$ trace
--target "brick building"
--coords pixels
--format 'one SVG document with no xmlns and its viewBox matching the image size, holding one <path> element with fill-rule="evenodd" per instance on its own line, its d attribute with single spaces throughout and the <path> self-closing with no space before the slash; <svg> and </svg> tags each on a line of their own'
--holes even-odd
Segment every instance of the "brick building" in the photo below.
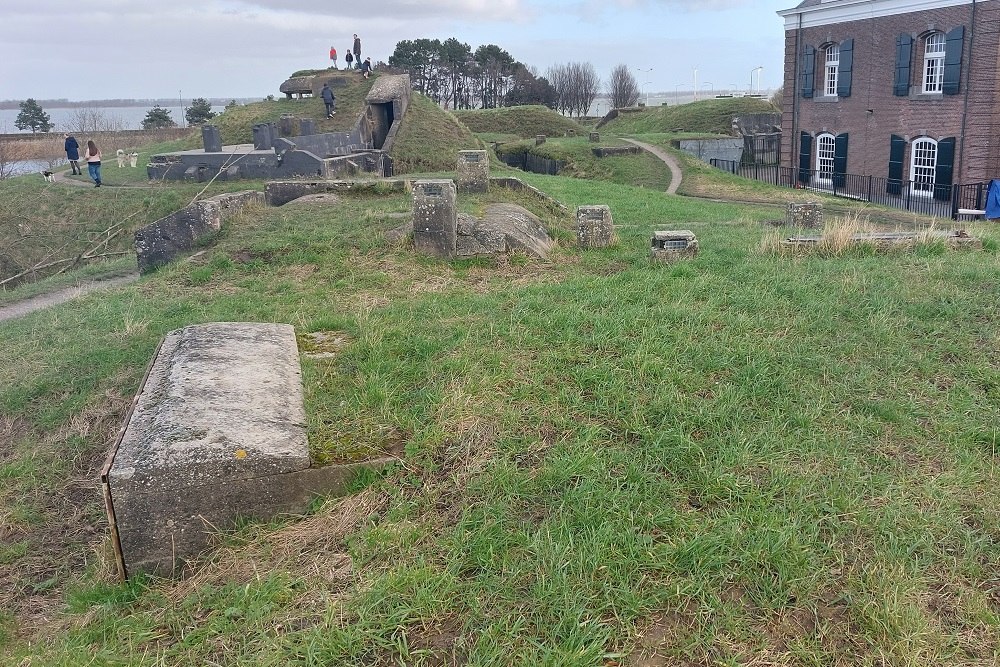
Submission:
<svg viewBox="0 0 1000 667">
<path fill-rule="evenodd" d="M 951 196 L 951 185 L 981 182 L 1000 177 L 1000 0 L 804 0 L 795 8 L 778 12 L 785 20 L 785 53 L 782 164 L 796 169 L 799 183 L 822 185 L 842 183 L 853 174 L 886 178 L 875 182 L 889 193 L 948 200 Z"/>
</svg>

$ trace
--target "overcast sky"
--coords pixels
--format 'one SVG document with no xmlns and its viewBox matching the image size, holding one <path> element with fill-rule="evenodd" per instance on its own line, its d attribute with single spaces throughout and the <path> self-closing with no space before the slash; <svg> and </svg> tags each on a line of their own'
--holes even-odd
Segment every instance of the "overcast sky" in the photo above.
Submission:
<svg viewBox="0 0 1000 667">
<path fill-rule="evenodd" d="M 591 61 L 603 79 L 619 62 L 629 64 L 646 91 L 692 90 L 694 67 L 702 90 L 750 86 L 751 68 L 762 65 L 762 89 L 780 86 L 783 44 L 783 20 L 774 13 L 798 4 L 798 0 L 104 0 L 0 0 L 0 99 L 63 98 L 74 100 L 109 98 L 254 97 L 278 93 L 278 85 L 294 70 L 328 66 L 328 47 L 336 45 L 341 61 L 355 31 L 363 38 L 363 55 L 386 61 L 400 39 L 456 37 L 474 48 L 483 43 L 497 43 L 516 59 L 544 70 L 553 63 Z"/>
</svg>

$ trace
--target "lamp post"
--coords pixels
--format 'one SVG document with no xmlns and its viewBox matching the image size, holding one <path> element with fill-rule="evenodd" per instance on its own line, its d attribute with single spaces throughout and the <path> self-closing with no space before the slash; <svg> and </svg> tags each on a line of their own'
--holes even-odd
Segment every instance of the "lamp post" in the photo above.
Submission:
<svg viewBox="0 0 1000 667">
<path fill-rule="evenodd" d="M 649 75 L 653 70 L 653 68 L 636 68 L 637 71 L 646 74 L 644 75 Z M 645 94 L 645 103 L 648 107 L 648 88 Z M 643 85 L 651 83 L 650 81 L 646 81 Z M 642 96 L 642 89 L 640 89 L 640 96 Z"/>
<path fill-rule="evenodd" d="M 753 76 L 754 72 L 758 72 L 763 70 L 763 66 L 759 66 L 754 68 L 750 72 L 750 84 L 749 93 L 752 94 L 753 92 Z M 759 95 L 760 81 L 760 76 L 758 73 L 758 93 Z"/>
<path fill-rule="evenodd" d="M 706 85 L 710 86 L 710 93 L 713 97 L 714 95 L 714 85 L 712 82 L 706 81 L 701 85 Z"/>
<path fill-rule="evenodd" d="M 680 104 L 679 99 L 679 88 L 684 86 L 688 84 L 676 84 L 675 87 L 675 105 L 679 105 Z"/>
</svg>

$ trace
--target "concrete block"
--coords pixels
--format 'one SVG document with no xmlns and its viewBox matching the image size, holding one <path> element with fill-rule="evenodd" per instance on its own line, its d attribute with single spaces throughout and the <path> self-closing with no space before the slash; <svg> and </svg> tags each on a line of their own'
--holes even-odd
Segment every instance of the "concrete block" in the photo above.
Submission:
<svg viewBox="0 0 1000 667">
<path fill-rule="evenodd" d="M 576 211 L 576 227 L 578 244 L 581 249 L 604 248 L 612 245 L 616 242 L 611 209 L 606 205 L 579 206 Z"/>
<path fill-rule="evenodd" d="M 315 120 L 303 118 L 299 122 L 299 136 L 307 136 L 316 134 L 316 129 Z"/>
<path fill-rule="evenodd" d="M 458 152 L 457 177 L 457 188 L 459 192 L 483 193 L 487 191 L 489 183 L 489 162 L 487 150 L 464 150 Z"/>
<path fill-rule="evenodd" d="M 139 273 L 147 273 L 171 261 L 180 255 L 192 250 L 221 229 L 222 222 L 249 204 L 264 204 L 264 195 L 258 191 L 246 191 L 238 193 L 227 193 L 197 202 L 136 231 L 134 237 Z"/>
<path fill-rule="evenodd" d="M 414 183 L 413 194 L 413 230 L 415 248 L 419 251 L 442 258 L 450 258 L 455 254 L 457 231 L 456 187 L 452 180 L 435 179 L 433 180 L 419 180 Z"/>
<path fill-rule="evenodd" d="M 207 153 L 217 153 L 222 152 L 222 142 L 219 128 L 213 125 L 204 125 L 202 128 L 202 134 L 204 150 Z"/>
<path fill-rule="evenodd" d="M 282 513 L 305 511 L 313 494 L 340 494 L 360 468 L 387 463 L 387 459 L 355 466 L 310 467 L 298 351 L 293 326 L 282 324 L 239 323 L 213 323 L 186 327 L 168 334 L 158 349 L 127 422 L 101 474 L 121 574 L 125 577 L 141 572 L 168 575 L 176 572 L 186 560 L 210 547 L 214 533 L 232 527 L 239 517 L 268 519 Z"/>
<path fill-rule="evenodd" d="M 589 135 L 589 141 L 591 142 L 595 142 L 595 143 L 600 141 L 600 134 L 597 132 L 590 132 Z"/>
<path fill-rule="evenodd" d="M 266 123 L 261 123 L 253 125 L 253 142 L 255 150 L 269 150 L 273 148 L 273 139 L 271 135 L 271 125 Z"/>
<path fill-rule="evenodd" d="M 546 135 L 541 134 L 537 135 L 536 134 L 535 143 L 536 146 L 544 144 L 546 140 Z"/>
<path fill-rule="evenodd" d="M 699 245 L 694 233 L 688 230 L 660 230 L 654 232 L 651 241 L 651 258 L 655 261 L 669 263 L 683 259 L 695 257 L 698 253 Z"/>
<path fill-rule="evenodd" d="M 785 224 L 791 226 L 814 229 L 823 227 L 824 222 L 823 211 L 823 203 L 815 202 L 798 203 L 790 202 L 787 207 L 786 213 Z"/>
</svg>

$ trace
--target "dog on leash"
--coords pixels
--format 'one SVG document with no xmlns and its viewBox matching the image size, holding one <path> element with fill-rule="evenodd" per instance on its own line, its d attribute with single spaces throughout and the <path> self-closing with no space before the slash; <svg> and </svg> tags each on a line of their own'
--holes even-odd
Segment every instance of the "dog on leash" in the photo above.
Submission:
<svg viewBox="0 0 1000 667">
<path fill-rule="evenodd" d="M 42 174 L 45 181 L 50 183 L 54 183 L 54 173 L 50 171 L 46 170 L 42 170 L 40 173 Z"/>
<path fill-rule="evenodd" d="M 130 167 L 134 168 L 137 167 L 137 163 L 139 155 L 137 152 L 132 152 L 129 156 Z"/>
<path fill-rule="evenodd" d="M 117 161 L 119 169 L 125 166 L 126 159 L 126 155 L 125 151 L 121 149 L 117 149 L 116 154 Z"/>
</svg>

